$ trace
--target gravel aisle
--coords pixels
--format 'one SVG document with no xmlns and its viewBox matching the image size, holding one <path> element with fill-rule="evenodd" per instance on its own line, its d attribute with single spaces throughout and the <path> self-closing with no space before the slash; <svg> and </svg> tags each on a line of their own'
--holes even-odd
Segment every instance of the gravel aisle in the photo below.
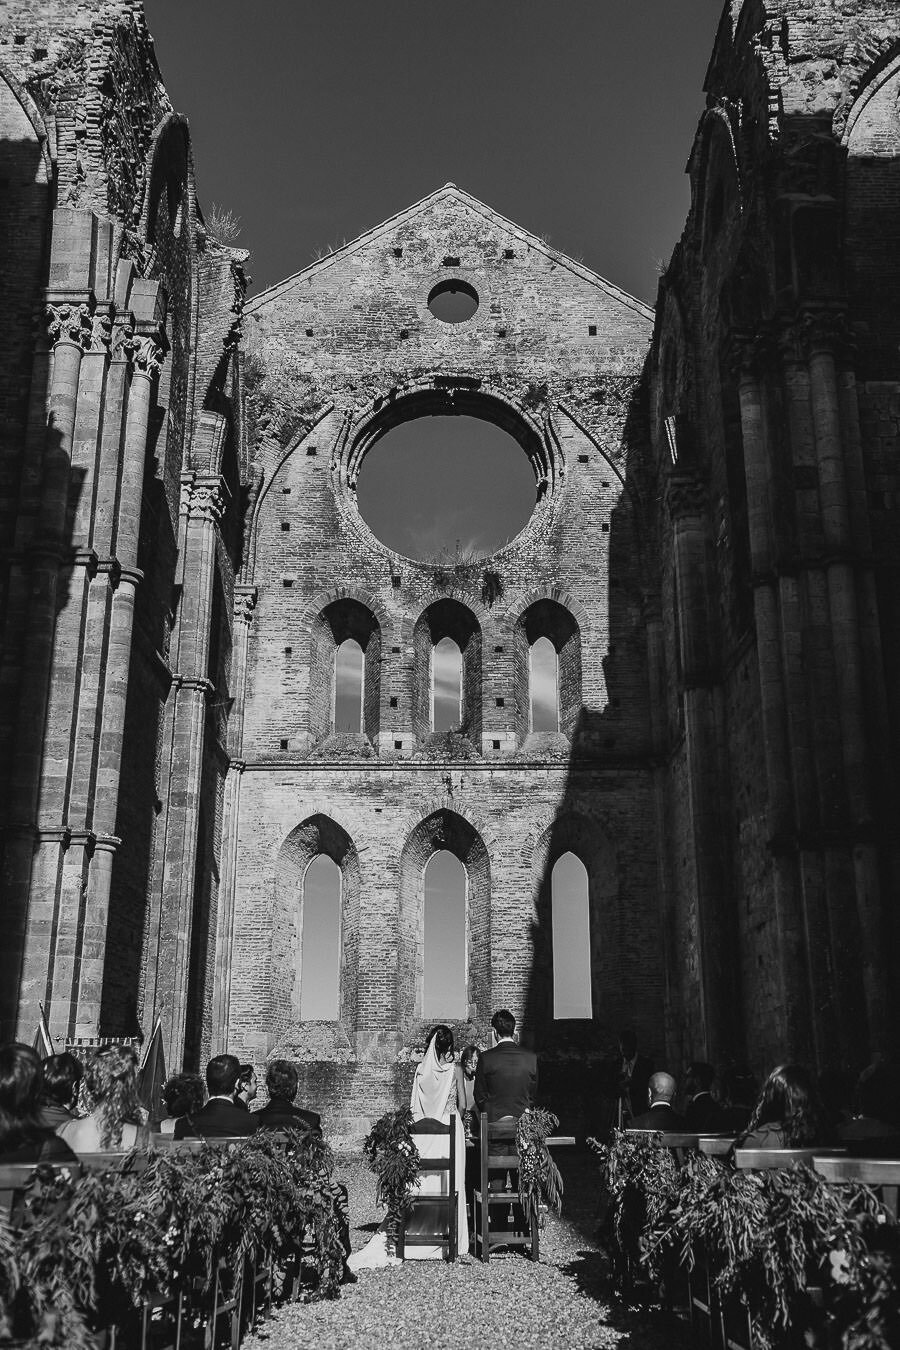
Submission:
<svg viewBox="0 0 900 1350">
<path fill-rule="evenodd" d="M 563 1169 L 565 1192 L 563 1218 L 551 1218 L 542 1234 L 540 1263 L 535 1264 L 518 1255 L 493 1257 L 487 1265 L 464 1256 L 452 1267 L 443 1262 L 408 1262 L 398 1267 L 360 1273 L 358 1284 L 345 1287 L 338 1301 L 283 1306 L 244 1344 L 248 1350 L 296 1350 L 306 1346 L 329 1350 L 412 1350 L 490 1346 L 492 1350 L 530 1350 L 540 1346 L 566 1350 L 683 1350 L 688 1350 L 689 1338 L 676 1323 L 661 1314 L 626 1310 L 607 1300 L 604 1261 L 591 1237 L 596 1200 L 595 1165 L 589 1154 L 573 1151 L 559 1161 Z M 360 1158 L 339 1158 L 334 1175 L 348 1186 L 354 1250 L 365 1244 L 382 1214 L 374 1208 L 374 1180 Z"/>
</svg>

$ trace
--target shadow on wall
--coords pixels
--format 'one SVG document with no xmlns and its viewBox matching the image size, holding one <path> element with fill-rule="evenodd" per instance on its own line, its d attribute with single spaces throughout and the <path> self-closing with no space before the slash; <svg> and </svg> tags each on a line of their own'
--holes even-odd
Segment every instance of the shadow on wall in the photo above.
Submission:
<svg viewBox="0 0 900 1350">
<path fill-rule="evenodd" d="M 620 1030 L 633 1026 L 643 1050 L 657 1054 L 664 1046 L 663 965 L 653 786 L 654 766 L 645 613 L 650 568 L 640 502 L 648 497 L 644 484 L 648 439 L 640 389 L 625 424 L 626 486 L 611 517 L 609 546 L 608 645 L 603 661 L 607 699 L 602 710 L 581 706 L 572 728 L 566 786 L 553 822 L 534 850 L 532 965 L 523 1017 L 522 1040 L 538 1051 L 542 1102 L 558 1115 L 565 1133 L 589 1133 L 599 1109 L 600 1063 L 614 1050 Z M 553 870 L 560 858 L 571 852 L 586 868 L 590 940 L 591 1017 L 554 1017 Z"/>
</svg>

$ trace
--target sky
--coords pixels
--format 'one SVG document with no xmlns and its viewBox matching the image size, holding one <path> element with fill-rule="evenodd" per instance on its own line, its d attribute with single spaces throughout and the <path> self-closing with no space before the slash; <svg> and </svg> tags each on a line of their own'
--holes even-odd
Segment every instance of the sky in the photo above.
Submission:
<svg viewBox="0 0 900 1350">
<path fill-rule="evenodd" d="M 251 294 L 272 285 L 451 181 L 633 295 L 653 304 L 659 275 L 680 235 L 690 200 L 685 168 L 704 101 L 703 83 L 723 0 L 458 0 L 454 5 L 398 0 L 144 0 L 161 72 L 173 105 L 190 123 L 199 202 L 208 215 L 214 203 L 239 217 L 239 245 L 250 249 Z M 376 536 L 401 553 L 429 557 L 443 550 L 487 552 L 521 530 L 534 503 L 534 485 L 520 449 L 495 428 L 444 417 L 407 424 L 375 446 L 360 476 L 357 500 Z M 339 877 L 322 860 L 308 872 L 307 915 L 314 940 L 303 943 L 303 1016 L 334 1016 L 339 928 Z M 436 935 L 425 970 L 437 1003 L 457 999 L 464 968 L 464 913 L 458 901 L 459 867 L 441 856 L 426 875 L 426 930 Z M 585 1009 L 586 908 L 584 875 L 563 858 L 557 887 L 571 913 L 556 920 L 558 1010 Z M 548 718 L 553 686 L 552 662 L 538 663 L 536 720 Z M 340 717 L 359 718 L 358 684 L 338 709 Z M 509 455 L 514 452 L 527 471 L 511 479 Z M 457 677 L 438 661 L 438 681 Z M 311 972 L 326 972 L 319 989 Z M 403 511 L 396 510 L 401 475 Z"/>
</svg>

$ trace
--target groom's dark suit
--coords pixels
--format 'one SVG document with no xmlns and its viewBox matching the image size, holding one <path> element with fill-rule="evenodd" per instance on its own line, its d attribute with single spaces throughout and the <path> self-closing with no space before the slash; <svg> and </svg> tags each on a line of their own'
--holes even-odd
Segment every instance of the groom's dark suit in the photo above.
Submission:
<svg viewBox="0 0 900 1350">
<path fill-rule="evenodd" d="M 479 1056 L 474 1087 L 474 1097 L 479 1112 L 486 1112 L 490 1123 L 509 1116 L 518 1119 L 529 1106 L 533 1105 L 536 1094 L 538 1077 L 537 1056 L 532 1052 L 524 1049 L 512 1041 L 505 1040 Z"/>
</svg>

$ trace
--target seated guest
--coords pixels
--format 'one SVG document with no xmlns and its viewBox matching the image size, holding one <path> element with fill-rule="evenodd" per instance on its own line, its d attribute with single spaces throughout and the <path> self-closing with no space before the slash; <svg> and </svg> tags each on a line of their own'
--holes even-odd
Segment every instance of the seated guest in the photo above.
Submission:
<svg viewBox="0 0 900 1350">
<path fill-rule="evenodd" d="M 758 1096 L 758 1087 L 756 1081 L 752 1075 L 738 1068 L 730 1067 L 721 1071 L 719 1076 L 720 1098 L 720 1106 L 722 1118 L 721 1132 L 737 1134 L 746 1128 Z"/>
<path fill-rule="evenodd" d="M 305 1110 L 294 1105 L 299 1083 L 299 1075 L 296 1066 L 288 1060 L 273 1060 L 266 1068 L 266 1086 L 269 1097 L 267 1105 L 253 1115 L 258 1128 L 279 1130 L 289 1128 L 321 1134 L 321 1123 L 319 1114 Z"/>
<path fill-rule="evenodd" d="M 649 1110 L 635 1118 L 629 1128 L 640 1130 L 651 1130 L 667 1132 L 681 1132 L 685 1130 L 685 1120 L 672 1106 L 676 1093 L 677 1086 L 676 1081 L 669 1073 L 657 1072 L 651 1075 L 648 1088 Z"/>
<path fill-rule="evenodd" d="M 59 1133 L 76 1153 L 92 1153 L 110 1151 L 127 1151 L 146 1141 L 146 1113 L 140 1103 L 137 1085 L 138 1061 L 136 1051 L 129 1045 L 107 1045 L 96 1051 L 86 1065 L 84 1075 L 85 1093 L 90 1110 L 86 1117 L 71 1120 L 60 1128 Z"/>
<path fill-rule="evenodd" d="M 832 1143 L 832 1129 L 812 1075 L 801 1065 L 787 1064 L 778 1067 L 768 1076 L 745 1131 L 735 1142 L 735 1148 L 773 1149 L 821 1147 Z"/>
<path fill-rule="evenodd" d="M 0 1046 L 0 1163 L 78 1162 L 72 1149 L 59 1137 L 54 1129 L 39 1122 L 39 1099 L 43 1084 L 43 1072 L 40 1058 L 29 1045 L 15 1043 Z"/>
<path fill-rule="evenodd" d="M 173 1134 L 178 1120 L 186 1116 L 194 1115 L 200 1111 L 204 1103 L 205 1095 L 203 1081 L 199 1075 L 192 1073 L 179 1073 L 170 1078 L 162 1088 L 162 1097 L 167 1113 L 160 1124 L 160 1133 L 168 1135 Z"/>
<path fill-rule="evenodd" d="M 688 1067 L 685 1089 L 687 1101 L 685 1113 L 685 1128 L 688 1132 L 707 1133 L 724 1132 L 723 1113 L 711 1090 L 715 1077 L 715 1068 L 706 1062 L 694 1061 Z"/>
<path fill-rule="evenodd" d="M 856 1113 L 852 1119 L 838 1126 L 838 1136 L 853 1155 L 867 1157 L 900 1157 L 900 1079 L 896 1069 L 881 1064 L 871 1066 L 862 1072 L 854 1094 Z"/>
<path fill-rule="evenodd" d="M 476 1108 L 475 1104 L 474 1087 L 480 1051 L 477 1045 L 470 1044 L 463 1049 L 455 1071 L 456 1083 L 456 1108 L 462 1118 L 467 1137 L 471 1137 L 473 1133 L 473 1119 Z"/>
<path fill-rule="evenodd" d="M 245 1105 L 236 1103 L 235 1098 L 241 1066 L 238 1058 L 228 1053 L 211 1058 L 206 1068 L 206 1080 L 209 1097 L 202 1109 L 178 1120 L 173 1131 L 175 1140 L 192 1137 L 217 1138 L 232 1136 L 248 1136 L 256 1131 L 257 1116 L 249 1113 Z"/>
<path fill-rule="evenodd" d="M 76 1105 L 79 1088 L 83 1075 L 83 1068 L 79 1060 L 70 1053 L 65 1052 L 45 1058 L 43 1062 L 43 1086 L 39 1101 L 38 1120 L 46 1128 L 57 1130 L 68 1122 L 77 1119 Z"/>
<path fill-rule="evenodd" d="M 249 1110 L 250 1105 L 258 1093 L 258 1082 L 254 1066 L 249 1064 L 240 1065 L 235 1097 L 235 1103 Z"/>
</svg>

